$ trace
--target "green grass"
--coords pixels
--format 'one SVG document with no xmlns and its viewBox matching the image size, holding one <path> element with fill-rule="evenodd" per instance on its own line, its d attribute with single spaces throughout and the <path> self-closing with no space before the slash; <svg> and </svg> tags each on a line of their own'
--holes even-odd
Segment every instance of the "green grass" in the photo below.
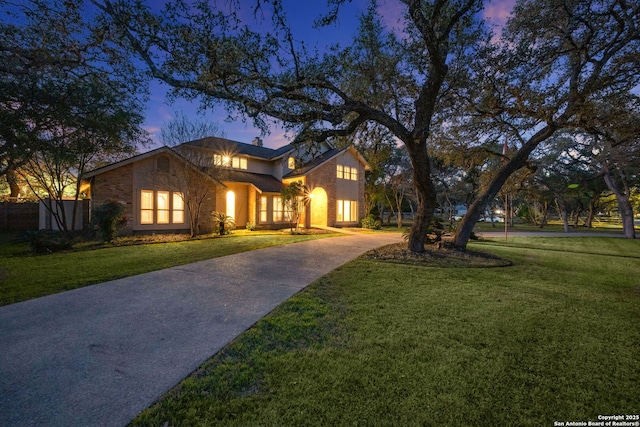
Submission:
<svg viewBox="0 0 640 427">
<path fill-rule="evenodd" d="M 640 242 L 617 239 L 522 239 L 506 244 L 498 240 L 471 244 L 471 249 L 489 252 L 513 260 L 513 266 L 496 268 L 440 268 L 357 259 L 326 276 L 292 298 L 239 337 L 134 421 L 134 425 L 299 425 L 551 426 L 554 421 L 596 421 L 599 414 L 637 414 L 640 409 L 640 328 Z"/>
<path fill-rule="evenodd" d="M 4 235 L 0 236 L 0 306 L 106 281 L 179 265 L 256 249 L 330 236 L 330 234 L 295 235 L 279 232 L 247 232 L 239 231 L 233 234 L 221 237 L 176 242 L 110 247 L 91 250 L 83 250 L 34 256 L 30 254 L 27 244 L 14 243 L 12 236 Z"/>
</svg>

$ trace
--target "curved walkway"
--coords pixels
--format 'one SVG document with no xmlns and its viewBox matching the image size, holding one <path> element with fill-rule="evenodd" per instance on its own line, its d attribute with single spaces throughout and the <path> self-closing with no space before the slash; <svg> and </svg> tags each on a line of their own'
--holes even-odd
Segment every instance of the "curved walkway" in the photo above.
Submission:
<svg viewBox="0 0 640 427">
<path fill-rule="evenodd" d="M 204 261 L 95 285 L 0 308 L 0 426 L 121 426 L 127 423 L 229 342 L 277 306 L 318 278 L 372 248 L 401 241 L 400 234 L 358 234 L 310 241 L 263 249 Z"/>
</svg>

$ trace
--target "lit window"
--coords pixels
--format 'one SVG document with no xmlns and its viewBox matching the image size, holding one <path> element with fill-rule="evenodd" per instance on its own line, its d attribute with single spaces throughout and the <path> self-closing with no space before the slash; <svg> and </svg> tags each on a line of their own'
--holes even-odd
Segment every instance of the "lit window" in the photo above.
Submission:
<svg viewBox="0 0 640 427">
<path fill-rule="evenodd" d="M 351 170 L 351 180 L 357 181 L 358 179 L 358 171 L 356 167 L 352 167 Z"/>
<path fill-rule="evenodd" d="M 173 208 L 172 217 L 173 215 L 172 222 L 175 223 L 184 223 L 184 202 L 182 194 L 183 193 L 175 192 L 173 194 Z"/>
<path fill-rule="evenodd" d="M 295 158 L 293 157 L 289 157 L 288 160 L 288 168 L 291 169 L 295 169 Z"/>
<path fill-rule="evenodd" d="M 268 221 L 267 216 L 267 198 L 266 196 L 262 196 L 260 200 L 260 222 L 264 222 L 263 223 Z"/>
<path fill-rule="evenodd" d="M 140 224 L 153 224 L 154 214 L 154 192 L 150 190 L 141 190 L 141 211 Z"/>
<path fill-rule="evenodd" d="M 337 222 L 357 222 L 357 201 L 341 200 L 337 200 Z"/>
<path fill-rule="evenodd" d="M 234 157 L 226 155 L 214 154 L 214 165 L 218 166 L 229 167 L 246 170 L 248 163 L 247 158 L 243 157 Z"/>
<path fill-rule="evenodd" d="M 157 224 L 168 224 L 170 219 L 169 212 L 170 214 L 169 195 L 169 191 L 157 191 Z"/>
<path fill-rule="evenodd" d="M 342 179 L 344 178 L 344 166 L 342 165 L 337 165 L 337 178 Z"/>
<path fill-rule="evenodd" d="M 283 207 L 282 198 L 278 196 L 274 196 L 273 199 L 273 221 L 275 222 L 279 222 L 283 221 L 283 211 L 284 211 Z"/>
</svg>

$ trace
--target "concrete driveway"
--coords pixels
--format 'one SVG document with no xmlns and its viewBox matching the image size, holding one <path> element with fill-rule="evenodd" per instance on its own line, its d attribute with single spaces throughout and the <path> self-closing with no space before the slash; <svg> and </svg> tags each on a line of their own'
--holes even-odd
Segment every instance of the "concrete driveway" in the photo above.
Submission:
<svg viewBox="0 0 640 427">
<path fill-rule="evenodd" d="M 360 234 L 310 241 L 253 251 L 186 265 L 87 287 L 0 308 L 0 426 L 121 426 L 127 423 L 234 338 L 284 301 L 318 278 L 372 248 L 401 241 L 400 234 Z"/>
</svg>

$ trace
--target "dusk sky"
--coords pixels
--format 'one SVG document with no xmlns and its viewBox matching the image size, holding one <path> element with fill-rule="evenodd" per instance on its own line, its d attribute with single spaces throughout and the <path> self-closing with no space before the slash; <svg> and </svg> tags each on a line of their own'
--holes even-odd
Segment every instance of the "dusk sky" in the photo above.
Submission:
<svg viewBox="0 0 640 427">
<path fill-rule="evenodd" d="M 234 140 L 248 143 L 256 137 L 260 135 L 260 131 L 248 123 L 244 123 L 240 120 L 233 122 L 224 122 L 228 114 L 221 108 L 214 111 L 209 110 L 203 115 L 197 113 L 199 106 L 198 102 L 190 102 L 183 100 L 178 100 L 170 104 L 166 100 L 167 86 L 153 81 L 151 88 L 151 96 L 145 116 L 146 120 L 144 126 L 157 145 L 160 128 L 174 117 L 176 112 L 183 111 L 189 116 L 202 120 L 217 122 L 228 138 Z M 286 10 L 295 36 L 300 39 L 304 39 L 307 44 L 314 41 L 323 46 L 329 42 L 350 40 L 356 28 L 358 12 L 366 10 L 368 0 L 355 0 L 341 11 L 339 22 L 330 30 L 330 35 L 334 40 L 327 40 L 327 30 L 321 32 L 312 29 L 310 24 L 326 7 L 326 1 L 301 2 L 294 0 Z M 515 0 L 494 0 L 486 2 L 483 16 L 499 26 L 505 22 L 509 15 Z M 380 9 L 385 25 L 389 28 L 397 27 L 404 13 L 399 2 L 390 0 L 379 0 Z M 262 136 L 265 146 L 272 148 L 277 148 L 288 143 L 283 130 L 277 127 L 272 127 L 271 134 Z M 248 5 L 243 13 L 250 14 L 252 8 Z M 249 4 L 247 0 L 240 0 L 240 4 Z M 251 5 L 256 3 L 251 0 Z"/>
</svg>

